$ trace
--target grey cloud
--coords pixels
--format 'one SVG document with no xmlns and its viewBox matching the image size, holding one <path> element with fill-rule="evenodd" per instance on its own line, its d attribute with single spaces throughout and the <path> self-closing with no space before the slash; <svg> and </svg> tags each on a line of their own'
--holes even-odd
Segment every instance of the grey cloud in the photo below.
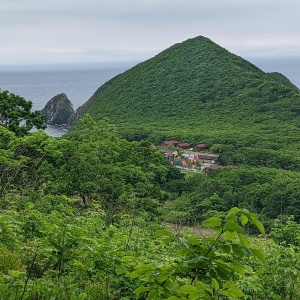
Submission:
<svg viewBox="0 0 300 300">
<path fill-rule="evenodd" d="M 25 59 L 32 60 L 56 60 L 73 59 L 78 61 L 114 59 L 132 59 L 132 57 L 147 58 L 176 43 L 197 35 L 205 35 L 229 50 L 240 55 L 252 53 L 281 53 L 285 56 L 300 50 L 300 40 L 298 36 L 300 3 L 296 0 L 281 1 L 271 0 L 172 0 L 56 0 L 49 1 L 39 0 L 16 0 L 12 1 L 0 0 L 0 33 L 2 41 L 0 63 Z M 35 57 L 30 57 L 30 53 L 35 53 Z M 55 54 L 49 56 L 49 50 Z"/>
</svg>

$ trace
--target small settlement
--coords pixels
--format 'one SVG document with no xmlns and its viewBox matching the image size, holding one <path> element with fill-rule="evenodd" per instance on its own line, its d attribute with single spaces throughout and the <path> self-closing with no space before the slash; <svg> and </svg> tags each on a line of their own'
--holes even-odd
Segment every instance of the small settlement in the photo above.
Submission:
<svg viewBox="0 0 300 300">
<path fill-rule="evenodd" d="M 165 159 L 178 168 L 183 172 L 207 172 L 219 169 L 226 168 L 226 166 L 219 165 L 218 159 L 219 155 L 213 154 L 208 153 L 206 144 L 198 144 L 192 147 L 189 143 L 184 143 L 179 141 L 173 140 L 169 140 L 161 143 L 160 151 L 164 153 Z"/>
</svg>

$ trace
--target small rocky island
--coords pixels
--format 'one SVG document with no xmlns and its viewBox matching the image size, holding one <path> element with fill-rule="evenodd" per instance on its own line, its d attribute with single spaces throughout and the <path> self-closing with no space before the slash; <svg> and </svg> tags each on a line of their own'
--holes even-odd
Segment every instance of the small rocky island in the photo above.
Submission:
<svg viewBox="0 0 300 300">
<path fill-rule="evenodd" d="M 45 114 L 45 121 L 46 125 L 59 125 L 68 127 L 70 124 L 70 120 L 71 116 L 74 116 L 75 112 L 73 108 L 73 105 L 65 93 L 62 93 L 57 95 L 50 100 L 49 100 L 45 106 L 41 111 L 44 116 Z"/>
</svg>

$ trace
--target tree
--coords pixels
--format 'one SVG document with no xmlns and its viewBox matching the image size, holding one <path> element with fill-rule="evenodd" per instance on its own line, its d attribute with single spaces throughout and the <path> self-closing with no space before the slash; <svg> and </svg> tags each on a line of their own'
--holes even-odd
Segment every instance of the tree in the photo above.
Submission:
<svg viewBox="0 0 300 300">
<path fill-rule="evenodd" d="M 26 135 L 34 126 L 38 129 L 46 129 L 44 118 L 40 112 L 41 111 L 31 111 L 32 107 L 32 101 L 26 101 L 24 98 L 14 94 L 7 91 L 0 92 L 0 125 L 5 127 L 11 131 L 16 133 L 17 136 L 21 136 Z"/>
</svg>

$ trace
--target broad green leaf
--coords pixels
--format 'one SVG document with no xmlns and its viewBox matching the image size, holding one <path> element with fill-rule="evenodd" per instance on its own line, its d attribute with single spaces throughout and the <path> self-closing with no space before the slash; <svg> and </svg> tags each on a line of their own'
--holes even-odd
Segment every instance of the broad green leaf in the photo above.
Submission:
<svg viewBox="0 0 300 300">
<path fill-rule="evenodd" d="M 217 227 L 221 226 L 222 222 L 222 219 L 218 217 L 212 217 L 208 219 L 203 222 L 202 225 L 204 227 Z"/>
<path fill-rule="evenodd" d="M 232 261 L 231 264 L 231 265 L 235 271 L 236 272 L 241 275 L 244 275 L 245 273 L 245 267 L 243 265 L 236 261 Z"/>
<path fill-rule="evenodd" d="M 156 299 L 158 295 L 158 291 L 155 289 L 153 289 L 149 292 L 148 297 L 150 299 Z"/>
<path fill-rule="evenodd" d="M 179 300 L 179 298 L 175 296 L 170 296 L 172 297 L 167 298 L 167 300 Z"/>
<path fill-rule="evenodd" d="M 238 236 L 240 241 L 243 246 L 248 248 L 250 244 L 248 240 L 243 234 L 239 233 L 238 232 Z"/>
<path fill-rule="evenodd" d="M 244 215 L 241 215 L 239 218 L 240 221 L 243 226 L 245 226 L 246 225 L 248 221 L 248 217 Z"/>
<path fill-rule="evenodd" d="M 265 230 L 263 225 L 258 219 L 256 215 L 252 213 L 251 214 L 250 212 L 248 217 L 250 222 L 257 227 L 258 230 L 263 234 L 265 234 Z"/>
<path fill-rule="evenodd" d="M 240 208 L 236 207 L 234 207 L 229 210 L 229 214 L 235 214 L 239 212 L 240 210 Z"/>
<path fill-rule="evenodd" d="M 229 290 L 231 294 L 234 294 L 234 296 L 239 297 L 244 297 L 245 295 L 241 289 L 236 286 L 237 287 L 233 287 Z"/>
<path fill-rule="evenodd" d="M 245 254 L 242 247 L 240 245 L 234 244 L 233 243 L 232 248 L 233 252 L 235 256 L 240 257 L 244 257 Z"/>
<path fill-rule="evenodd" d="M 208 285 L 200 281 L 199 280 L 196 284 L 197 287 L 204 291 L 209 291 L 211 294 L 212 290 L 211 287 Z"/>
<path fill-rule="evenodd" d="M 192 259 L 188 262 L 190 266 L 192 266 L 196 268 L 200 266 L 202 267 L 206 267 L 209 263 L 210 265 L 210 259 L 208 257 L 201 255 L 199 256 L 198 256 Z"/>
<path fill-rule="evenodd" d="M 26 275 L 26 272 L 22 272 L 14 270 L 10 270 L 9 273 L 9 275 L 13 277 L 17 277 L 21 275 Z"/>
<path fill-rule="evenodd" d="M 184 294 L 188 295 L 188 294 L 197 292 L 197 288 L 195 286 L 189 285 L 183 285 L 185 286 L 181 286 L 177 291 Z"/>
<path fill-rule="evenodd" d="M 190 244 L 185 238 L 179 238 L 180 242 L 187 248 L 190 248 L 191 245 Z"/>
<path fill-rule="evenodd" d="M 256 257 L 264 263 L 265 263 L 265 257 L 263 253 L 258 249 L 250 249 L 254 256 Z"/>
<path fill-rule="evenodd" d="M 251 219 L 252 224 L 256 226 L 259 231 L 263 234 L 265 234 L 265 230 L 263 225 L 256 217 L 255 219 Z"/>
<path fill-rule="evenodd" d="M 229 245 L 223 244 L 225 245 L 220 245 L 220 247 L 223 251 L 224 253 L 229 254 L 231 249 Z"/>
<path fill-rule="evenodd" d="M 191 236 L 193 237 L 189 237 L 185 238 L 187 242 L 191 244 L 192 245 L 198 245 L 199 243 L 199 238 L 195 236 Z"/>
<path fill-rule="evenodd" d="M 225 228 L 224 226 L 225 231 L 230 230 L 230 231 L 234 231 L 243 232 L 243 228 L 236 223 L 235 221 L 231 220 L 227 221 L 226 220 Z"/>
<path fill-rule="evenodd" d="M 212 282 L 211 283 L 214 290 L 217 291 L 219 290 L 219 284 L 215 278 L 212 278 Z"/>
<path fill-rule="evenodd" d="M 226 294 L 229 293 L 233 296 L 235 296 L 235 299 L 239 297 L 242 297 L 246 295 L 238 288 L 234 282 L 230 281 L 223 283 L 223 287 L 224 291 Z M 223 294 L 223 291 L 220 291 L 219 294 Z"/>
<path fill-rule="evenodd" d="M 219 260 L 217 263 L 217 268 L 216 266 L 215 270 L 218 275 L 220 279 L 221 278 L 225 280 L 229 280 L 230 279 L 232 270 L 231 270 L 230 266 L 229 266 L 224 262 Z"/>
<path fill-rule="evenodd" d="M 249 210 L 248 210 L 244 208 L 240 210 L 242 211 L 241 212 L 244 214 L 248 217 L 250 213 Z"/>
<path fill-rule="evenodd" d="M 228 213 L 226 217 L 225 216 L 225 221 L 231 220 L 236 221 L 237 221 L 237 215 L 235 214 Z"/>
<path fill-rule="evenodd" d="M 235 287 L 236 287 L 236 286 L 235 282 L 231 281 L 228 281 L 223 284 L 223 289 L 229 289 Z"/>
<path fill-rule="evenodd" d="M 230 297 L 230 293 L 228 291 L 224 290 L 220 290 L 218 294 L 221 295 L 225 296 L 227 298 L 228 297 L 229 298 Z M 236 299 L 235 297 L 234 299 Z"/>
<path fill-rule="evenodd" d="M 167 273 L 161 273 L 157 278 L 158 282 L 163 282 L 168 278 L 169 274 Z"/>
<path fill-rule="evenodd" d="M 136 278 L 140 276 L 141 274 L 141 272 L 139 271 L 134 271 L 130 273 L 130 277 L 132 278 Z"/>
<path fill-rule="evenodd" d="M 190 294 L 188 299 L 192 300 L 207 299 L 208 299 L 203 291 L 197 291 L 197 292 Z"/>
<path fill-rule="evenodd" d="M 236 236 L 237 235 L 236 231 L 226 231 L 224 234 L 224 238 L 228 241 L 232 241 Z"/>
<path fill-rule="evenodd" d="M 164 230 L 159 230 L 154 233 L 155 238 L 156 237 L 159 237 L 164 236 L 173 237 L 173 233 L 167 230 L 163 229 Z"/>
<path fill-rule="evenodd" d="M 149 263 L 151 264 L 148 264 L 140 266 L 139 267 L 137 271 L 142 271 L 142 272 L 146 271 L 150 271 L 156 268 L 155 264 L 153 263 Z"/>
<path fill-rule="evenodd" d="M 138 295 L 139 294 L 146 292 L 147 292 L 151 289 L 148 287 L 139 287 L 133 292 Z"/>
</svg>

